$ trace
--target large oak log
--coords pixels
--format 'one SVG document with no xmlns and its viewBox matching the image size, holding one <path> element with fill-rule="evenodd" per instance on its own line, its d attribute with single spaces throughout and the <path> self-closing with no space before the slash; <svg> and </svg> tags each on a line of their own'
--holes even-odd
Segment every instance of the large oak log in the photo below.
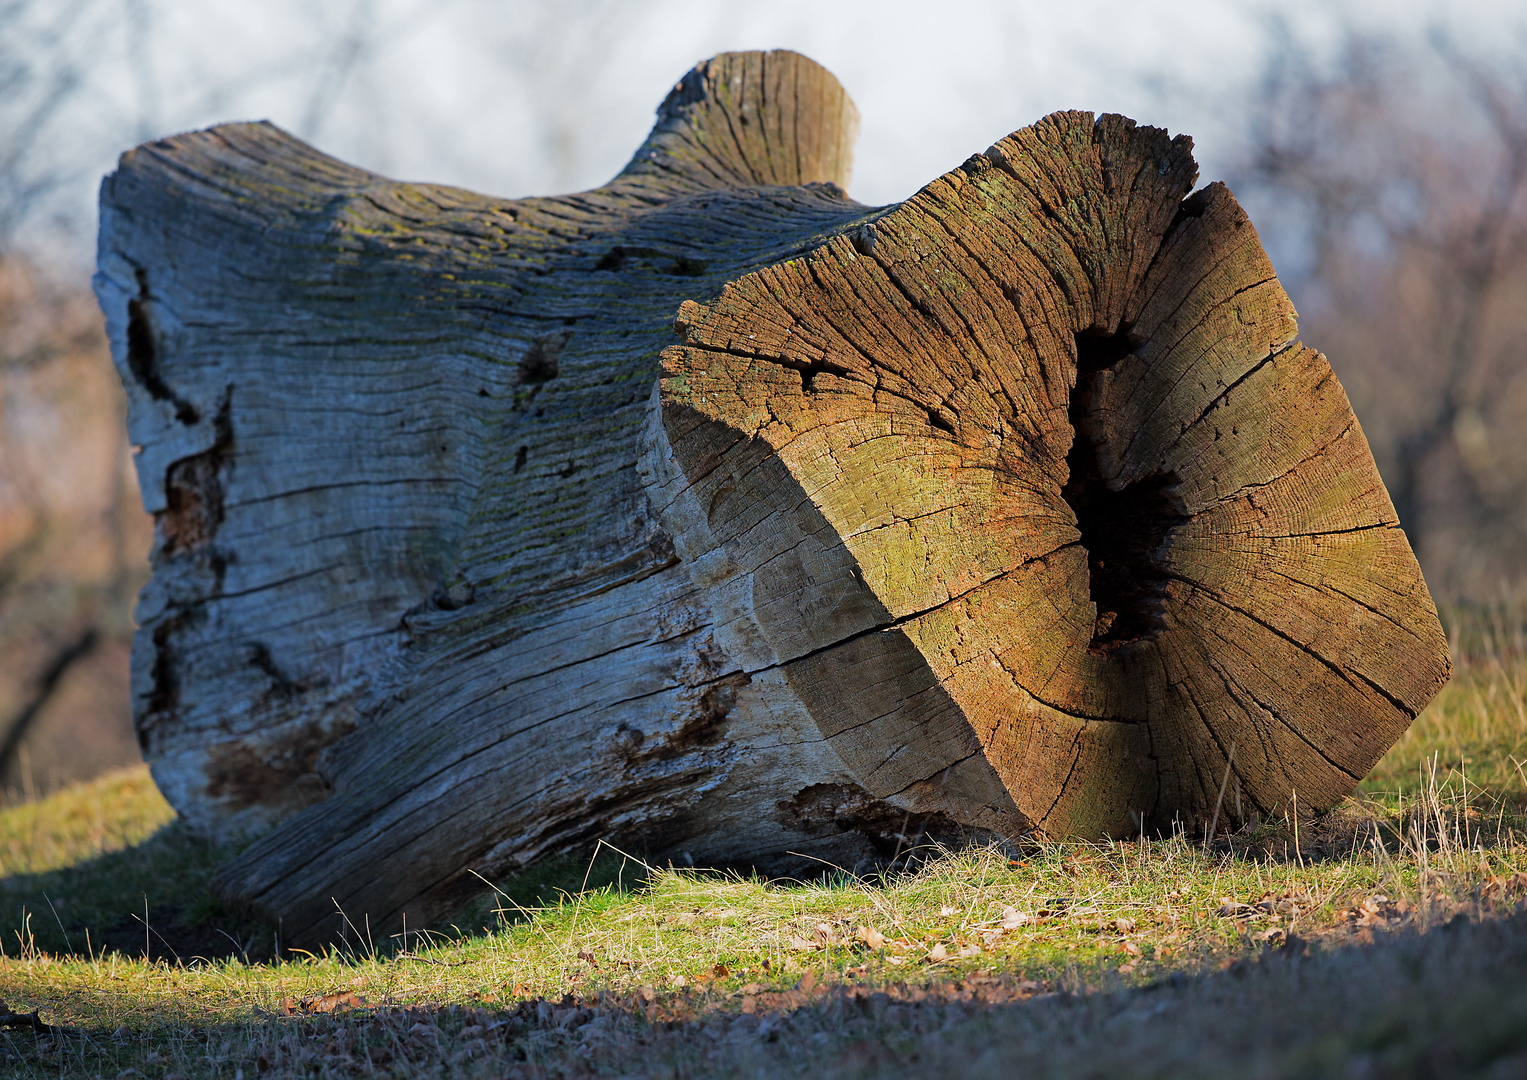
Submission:
<svg viewBox="0 0 1527 1080">
<path fill-rule="evenodd" d="M 1113 116 L 1060 112 L 1003 140 L 895 207 L 865 208 L 844 195 L 857 113 L 832 76 L 794 53 L 747 53 L 702 63 L 667 97 L 652 135 L 611 184 L 576 196 L 505 201 L 433 185 L 392 182 L 326 157 L 268 124 L 227 125 L 138 147 L 103 184 L 98 290 L 125 385 L 144 498 L 159 527 L 134 656 L 135 722 L 158 785 L 200 833 L 257 838 L 218 878 L 223 894 L 283 918 L 288 941 L 319 939 L 338 926 L 335 905 L 380 929 L 435 918 L 476 882 L 603 837 L 657 857 L 785 871 L 812 857 L 846 865 L 884 858 L 920 835 L 1118 836 L 1208 823 L 1231 776 L 1220 820 L 1328 807 L 1347 794 L 1445 681 L 1449 660 L 1435 611 L 1345 396 L 1323 357 L 1295 341 L 1295 315 L 1245 215 L 1222 184 L 1196 191 L 1190 141 Z"/>
</svg>

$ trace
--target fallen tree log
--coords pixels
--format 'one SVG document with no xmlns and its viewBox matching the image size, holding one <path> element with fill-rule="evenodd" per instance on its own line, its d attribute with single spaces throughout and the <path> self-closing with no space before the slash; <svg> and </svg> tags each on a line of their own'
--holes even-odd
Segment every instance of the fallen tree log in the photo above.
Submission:
<svg viewBox="0 0 1527 1080">
<path fill-rule="evenodd" d="M 222 894 L 282 918 L 288 942 L 319 940 L 339 928 L 336 906 L 379 932 L 431 920 L 488 878 L 604 838 L 660 859 L 788 871 L 813 858 L 849 866 L 888 857 L 922 836 L 1120 836 L 1329 807 L 1349 792 L 1447 679 L 1449 659 L 1435 610 L 1347 400 L 1324 358 L 1296 341 L 1295 315 L 1244 213 L 1222 184 L 1196 190 L 1190 142 L 1118 117 L 1061 112 L 1004 139 L 895 207 L 865 208 L 844 195 L 857 112 L 829 73 L 794 53 L 748 53 L 702 63 L 674 88 L 633 162 L 607 186 L 577 195 L 509 201 L 385 179 L 330 159 L 268 124 L 228 125 L 137 147 L 103 183 L 98 291 L 127 393 L 142 490 L 158 532 L 134 653 L 135 722 L 157 784 L 197 832 L 257 839 L 218 875 Z"/>
</svg>

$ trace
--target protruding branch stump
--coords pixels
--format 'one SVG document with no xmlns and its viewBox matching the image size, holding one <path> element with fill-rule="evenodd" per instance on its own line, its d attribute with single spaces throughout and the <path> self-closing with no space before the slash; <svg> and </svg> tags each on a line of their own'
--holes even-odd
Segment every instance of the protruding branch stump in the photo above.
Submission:
<svg viewBox="0 0 1527 1080">
<path fill-rule="evenodd" d="M 1429 597 L 1343 392 L 1322 356 L 1294 342 L 1296 318 L 1243 212 L 1221 184 L 1195 192 L 1190 143 L 1118 117 L 1062 112 L 1008 137 L 896 207 L 864 208 L 843 195 L 857 113 L 835 80 L 804 57 L 773 53 L 729 55 L 701 65 L 675 88 L 634 162 L 606 187 L 571 197 L 501 201 L 437 186 L 394 183 L 331 160 L 269 125 L 231 125 L 138 147 L 103 185 L 99 291 L 127 391 L 145 501 L 159 523 L 154 579 L 140 603 L 134 679 L 138 730 L 158 784 L 195 829 L 214 836 L 260 835 L 218 878 L 223 893 L 279 916 L 296 944 L 333 931 L 335 904 L 378 929 L 431 919 L 485 877 L 605 837 L 659 857 L 785 870 L 808 856 L 849 864 L 887 856 L 912 835 L 1127 835 L 1210 819 L 1232 746 L 1236 797 L 1219 819 L 1333 805 L 1361 778 L 1447 678 L 1447 650 Z"/>
</svg>

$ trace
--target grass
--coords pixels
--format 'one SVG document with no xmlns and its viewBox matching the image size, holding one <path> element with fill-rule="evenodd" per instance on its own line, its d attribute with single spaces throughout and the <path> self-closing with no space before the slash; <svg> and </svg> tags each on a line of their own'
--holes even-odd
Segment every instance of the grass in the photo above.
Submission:
<svg viewBox="0 0 1527 1080">
<path fill-rule="evenodd" d="M 1527 1070 L 1527 762 L 1527 657 L 1518 625 L 1486 612 L 1454 627 L 1455 641 L 1483 643 L 1459 654 L 1459 674 L 1347 803 L 1319 820 L 1265 823 L 1205 845 L 1185 836 L 1121 844 L 1031 844 L 1016 859 L 994 849 L 928 852 L 922 863 L 871 882 L 833 871 L 812 882 L 774 882 L 643 865 L 608 849 L 592 861 L 541 865 L 457 920 L 462 925 L 305 956 L 268 957 L 261 927 L 237 924 L 210 899 L 205 884 L 222 853 L 186 837 L 140 769 L 0 812 L 0 998 L 79 1034 L 40 1037 L 25 1028 L 0 1035 L 0 1059 L 13 1076 L 186 1077 L 612 1075 L 688 1076 L 857 1075 L 1214 1076 L 1518 1076 Z"/>
<path fill-rule="evenodd" d="M 1418 791 L 1434 766 L 1461 792 L 1477 792 L 1489 798 L 1505 799 L 1517 808 L 1527 804 L 1527 673 L 1527 609 L 1527 604 L 1450 612 L 1449 629 L 1455 652 L 1455 676 L 1360 786 L 1360 791 L 1377 797 Z"/>
</svg>

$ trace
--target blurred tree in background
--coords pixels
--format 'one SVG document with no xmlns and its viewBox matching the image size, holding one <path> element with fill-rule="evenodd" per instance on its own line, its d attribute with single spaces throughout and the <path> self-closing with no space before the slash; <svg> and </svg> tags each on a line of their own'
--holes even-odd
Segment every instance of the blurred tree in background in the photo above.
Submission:
<svg viewBox="0 0 1527 1080">
<path fill-rule="evenodd" d="M 141 510 L 122 421 L 122 397 L 85 279 L 94 229 L 92 191 L 119 152 L 170 131 L 269 114 L 279 98 L 292 131 L 324 148 L 386 172 L 409 171 L 506 195 L 569 190 L 604 179 L 646 131 L 614 129 L 613 115 L 645 116 L 683 67 L 721 48 L 795 46 L 839 71 L 863 107 L 877 90 L 860 79 L 906 80 L 906 71 L 873 53 L 879 9 L 844 12 L 825 52 L 797 31 L 832 21 L 807 1 L 776 17 L 687 0 L 569 0 L 507 4 L 481 0 L 273 0 L 255 16 L 233 4 L 174 4 L 159 0 L 0 0 L 0 787 L 30 793 L 136 759 L 127 678 L 132 600 L 145 579 L 153 524 Z M 1248 207 L 1301 314 L 1303 340 L 1326 352 L 1347 389 L 1438 599 L 1487 601 L 1527 582 L 1527 84 L 1527 50 L 1469 47 L 1440 32 L 1345 30 L 1338 50 L 1311 48 L 1309 28 L 1271 20 L 1259 45 L 1266 72 L 1240 89 L 1196 85 L 1175 53 L 1102 82 L 1107 100 L 1053 103 L 1112 108 L 1198 135 L 1207 180 L 1224 174 Z M 1002 91 L 1036 78 L 1059 30 L 1047 7 L 992 0 L 995 30 L 966 44 L 1023 60 L 998 67 L 932 51 L 933 28 L 899 30 L 928 66 L 916 73 L 929 103 L 927 115 L 889 118 L 902 131 L 896 154 L 982 108 L 980 146 L 1038 117 L 1019 113 L 1041 98 Z M 1183 101 L 1219 95 L 1224 119 L 1217 135 L 1172 120 Z M 661 68 L 633 112 L 631 79 L 648 68 Z M 953 159 L 913 178 L 924 183 Z"/>
<path fill-rule="evenodd" d="M 1520 55 L 1509 65 L 1471 56 L 1441 34 L 1419 43 L 1353 36 L 1334 71 L 1315 71 L 1294 37 L 1277 38 L 1260 108 L 1252 115 L 1252 151 L 1235 186 L 1276 209 L 1257 223 L 1263 234 L 1284 229 L 1283 246 L 1302 248 L 1302 256 L 1278 268 L 1300 311 L 1302 338 L 1327 353 L 1352 400 L 1403 523 L 1438 599 L 1488 600 L 1527 578 L 1527 91 L 1527 64 Z"/>
<path fill-rule="evenodd" d="M 126 444 L 123 394 L 107 355 L 99 314 L 88 291 L 63 288 L 14 253 L 0 262 L 0 556 L 0 766 L 5 784 L 30 793 L 134 760 L 138 748 L 131 731 L 127 673 L 132 600 L 147 578 L 146 558 L 152 527 L 139 502 Z"/>
<path fill-rule="evenodd" d="M 108 358 L 99 314 L 83 281 L 66 279 L 51 262 L 44 237 L 81 228 L 80 220 L 38 221 L 81 168 L 76 146 L 51 123 L 82 91 L 89 52 L 103 26 L 88 0 L 49 5 L 21 0 L 0 0 L 0 784 L 29 793 L 131 760 L 137 749 L 129 722 L 127 668 L 132 598 L 147 576 L 144 558 L 152 529 L 138 502 L 122 425 L 124 400 Z M 27 245 L 16 239 L 30 228 L 35 238 Z"/>
</svg>

